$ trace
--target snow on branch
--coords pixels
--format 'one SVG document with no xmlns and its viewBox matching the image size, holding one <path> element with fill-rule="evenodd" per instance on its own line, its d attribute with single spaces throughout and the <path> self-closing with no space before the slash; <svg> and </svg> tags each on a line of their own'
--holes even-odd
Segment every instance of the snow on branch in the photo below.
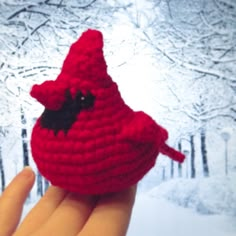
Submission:
<svg viewBox="0 0 236 236">
<path fill-rule="evenodd" d="M 48 19 L 46 20 L 33 29 L 30 34 L 30 36 L 29 36 L 24 39 L 21 43 L 20 47 L 24 45 L 25 44 L 27 40 L 29 40 L 30 37 L 31 36 L 35 33 L 42 27 L 46 25 L 50 20 L 51 19 Z"/>
<path fill-rule="evenodd" d="M 98 0 L 93 0 L 91 1 L 87 4 L 83 5 L 76 5 L 62 4 L 62 1 L 59 2 L 61 3 L 50 3 L 50 1 L 47 1 L 46 4 L 50 6 L 63 7 L 67 7 L 80 9 L 84 9 L 88 8 Z"/>
<path fill-rule="evenodd" d="M 28 6 L 23 8 L 17 11 L 8 17 L 7 20 L 10 20 L 17 16 L 21 13 L 26 12 L 31 13 L 40 14 L 46 17 L 49 17 L 49 14 L 41 11 L 31 10 L 30 9 L 36 6 L 34 5 L 30 5 Z"/>
<path fill-rule="evenodd" d="M 86 4 L 82 6 L 83 5 L 69 5 L 68 3 L 64 4 L 61 3 L 63 2 L 62 0 L 58 3 L 50 3 L 50 1 L 48 0 L 44 1 L 41 1 L 35 4 L 30 4 L 26 6 L 21 8 L 8 17 L 7 20 L 10 20 L 22 13 L 24 12 L 38 14 L 45 16 L 43 17 L 48 17 L 51 15 L 48 13 L 44 12 L 41 10 L 34 10 L 31 8 L 40 7 L 41 9 L 42 5 L 54 6 L 59 8 L 60 7 L 65 8 L 67 7 L 81 9 L 86 9 L 94 4 L 97 0 L 93 0 Z"/>
<path fill-rule="evenodd" d="M 214 76 L 215 78 L 228 81 L 233 84 L 236 82 L 236 79 L 234 75 L 228 75 L 220 70 L 214 69 L 209 67 L 205 69 L 203 65 L 194 65 L 190 62 L 188 63 L 175 57 L 167 52 L 167 50 L 164 50 L 159 47 L 157 46 L 159 45 L 154 44 L 153 46 L 155 50 L 156 50 L 162 54 L 164 56 L 170 60 L 170 62 L 174 63 L 183 68 L 200 73 L 206 75 Z M 236 61 L 232 59 L 233 60 L 227 61 L 229 62 Z"/>
<path fill-rule="evenodd" d="M 213 2 L 218 10 L 219 15 L 220 14 L 224 13 L 224 16 L 233 19 L 231 20 L 235 20 L 236 16 L 235 11 L 236 13 L 236 5 L 235 1 L 229 0 L 213 0 Z"/>
</svg>

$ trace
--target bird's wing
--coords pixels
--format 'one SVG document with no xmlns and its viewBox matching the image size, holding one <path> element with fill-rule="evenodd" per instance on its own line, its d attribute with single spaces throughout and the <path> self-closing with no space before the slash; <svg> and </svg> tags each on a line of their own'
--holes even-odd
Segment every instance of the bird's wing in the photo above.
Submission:
<svg viewBox="0 0 236 236">
<path fill-rule="evenodd" d="M 162 127 L 158 124 L 149 116 L 143 112 L 136 112 L 133 118 L 130 123 L 123 127 L 122 132 L 123 137 L 130 141 L 136 143 L 134 144 L 151 143 L 156 146 L 157 149 L 163 154 L 178 162 L 183 162 L 185 158 L 185 156 L 181 153 L 173 148 L 167 145 L 166 142 L 168 138 L 168 134 L 167 130 Z"/>
<path fill-rule="evenodd" d="M 155 122 L 152 118 L 145 113 L 141 111 L 139 112 L 135 112 L 133 118 L 130 122 L 130 123 L 123 127 L 122 132 L 123 137 L 131 141 L 143 143 L 148 142 L 152 142 L 159 143 L 159 144 L 163 143 L 167 140 L 168 136 L 168 132 L 162 127 Z"/>
</svg>

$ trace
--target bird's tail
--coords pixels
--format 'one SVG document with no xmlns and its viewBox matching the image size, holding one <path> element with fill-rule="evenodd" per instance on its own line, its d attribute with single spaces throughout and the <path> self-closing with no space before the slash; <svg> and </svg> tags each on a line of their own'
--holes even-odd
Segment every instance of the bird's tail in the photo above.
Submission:
<svg viewBox="0 0 236 236">
<path fill-rule="evenodd" d="M 165 143 L 165 144 L 161 146 L 160 152 L 164 155 L 168 156 L 169 157 L 175 161 L 177 161 L 181 163 L 183 162 L 185 158 L 184 154 L 183 154 L 180 152 L 169 146 Z"/>
</svg>

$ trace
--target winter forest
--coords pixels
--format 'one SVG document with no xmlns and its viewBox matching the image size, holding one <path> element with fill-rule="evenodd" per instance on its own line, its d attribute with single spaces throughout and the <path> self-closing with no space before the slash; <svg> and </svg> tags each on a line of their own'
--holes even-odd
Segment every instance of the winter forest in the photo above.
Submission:
<svg viewBox="0 0 236 236">
<path fill-rule="evenodd" d="M 162 155 L 158 157 L 155 167 L 147 174 L 139 184 L 137 197 L 129 230 L 128 236 L 185 235 L 231 236 L 236 235 L 236 95 L 236 0 L 230 0 L 59 0 L 0 0 L 0 193 L 11 180 L 24 166 L 29 165 L 33 167 L 37 176 L 36 183 L 26 203 L 25 211 L 32 207 L 45 192 L 49 184 L 38 172 L 33 162 L 29 145 L 32 126 L 43 111 L 43 107 L 30 97 L 29 92 L 33 84 L 56 79 L 71 44 L 88 28 L 99 29 L 104 33 L 104 53 L 108 66 L 109 74 L 118 85 L 122 96 L 128 105 L 135 110 L 143 110 L 169 131 L 169 144 L 180 150 L 187 156 L 183 164 L 176 163 Z"/>
</svg>

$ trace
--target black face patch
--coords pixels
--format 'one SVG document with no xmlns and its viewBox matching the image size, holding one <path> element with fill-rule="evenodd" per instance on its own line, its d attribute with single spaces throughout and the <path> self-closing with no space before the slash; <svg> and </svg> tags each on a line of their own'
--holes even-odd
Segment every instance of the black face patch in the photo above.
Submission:
<svg viewBox="0 0 236 236">
<path fill-rule="evenodd" d="M 60 131 L 58 130 L 63 130 L 66 134 L 72 125 L 76 120 L 77 114 L 79 114 L 81 110 L 86 109 L 92 108 L 94 104 L 95 97 L 89 92 L 85 95 L 80 91 L 78 91 L 74 99 L 72 97 L 69 90 L 67 90 L 65 94 L 66 98 L 64 103 L 60 109 L 56 111 L 45 109 L 41 116 L 40 122 L 42 127 L 45 128 L 53 130 L 55 135 Z"/>
</svg>

